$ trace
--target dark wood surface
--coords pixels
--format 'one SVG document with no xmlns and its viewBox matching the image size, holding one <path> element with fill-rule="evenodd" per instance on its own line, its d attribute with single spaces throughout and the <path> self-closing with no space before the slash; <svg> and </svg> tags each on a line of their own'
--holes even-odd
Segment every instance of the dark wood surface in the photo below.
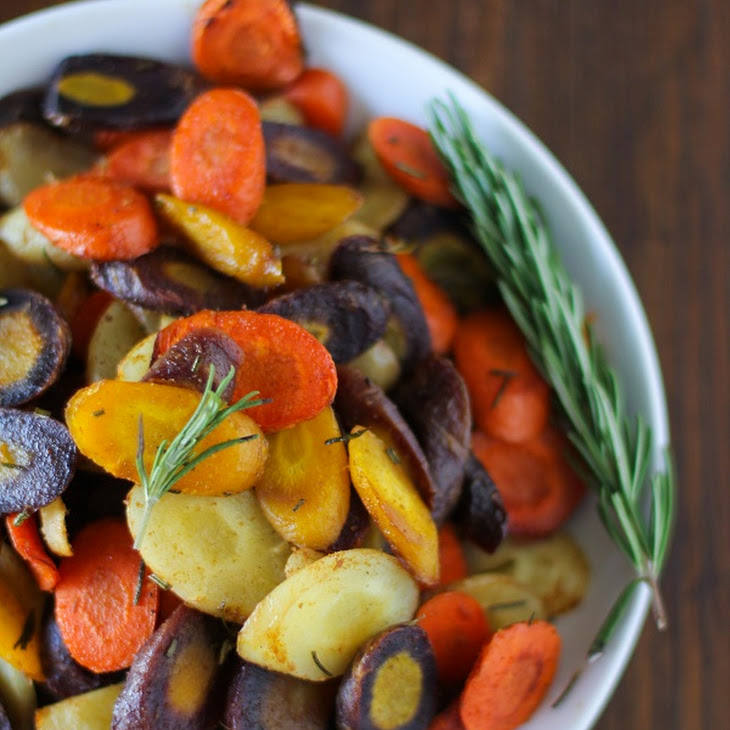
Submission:
<svg viewBox="0 0 730 730">
<path fill-rule="evenodd" d="M 671 624 L 668 633 L 659 633 L 649 621 L 621 684 L 597 726 L 601 730 L 719 730 L 730 726 L 730 527 L 730 383 L 728 322 L 730 315 L 730 11 L 728 0 L 645 0 L 631 3 L 607 0 L 324 0 L 316 3 L 363 19 L 415 42 L 471 76 L 523 120 L 559 158 L 590 199 L 613 236 L 633 276 L 651 322 L 665 378 L 680 488 L 678 520 L 673 550 L 663 583 Z M 48 0 L 1 0 L 0 21 L 56 3 Z"/>
</svg>

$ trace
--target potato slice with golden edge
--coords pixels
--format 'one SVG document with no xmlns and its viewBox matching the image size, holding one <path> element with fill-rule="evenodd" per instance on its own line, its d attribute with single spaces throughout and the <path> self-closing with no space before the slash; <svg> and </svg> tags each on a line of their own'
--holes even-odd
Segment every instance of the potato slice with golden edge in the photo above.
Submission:
<svg viewBox="0 0 730 730">
<path fill-rule="evenodd" d="M 325 553 L 307 548 L 300 548 L 293 545 L 291 553 L 285 565 L 284 571 L 287 578 L 306 566 L 319 559 L 324 557 Z"/>
<path fill-rule="evenodd" d="M 568 533 L 560 531 L 548 537 L 534 540 L 520 540 L 509 536 L 494 553 L 489 554 L 471 542 L 464 542 L 464 552 L 470 573 L 479 573 L 492 571 L 509 576 L 527 586 L 542 599 L 548 616 L 554 616 L 569 610 L 579 604 L 587 591 L 590 575 L 590 570 L 587 559 L 580 547 Z"/>
<path fill-rule="evenodd" d="M 389 626 L 411 619 L 417 607 L 419 588 L 413 579 L 392 556 L 371 549 L 352 549 L 330 554 L 301 569 L 278 586 L 262 600 L 245 623 L 238 636 L 237 651 L 242 658 L 272 670 L 314 681 L 325 681 L 344 672 L 358 649 L 367 640 Z"/>
<path fill-rule="evenodd" d="M 395 352 L 383 339 L 379 339 L 368 349 L 348 363 L 348 367 L 354 368 L 384 391 L 390 390 L 399 380 L 401 373 L 400 362 Z"/>
<path fill-rule="evenodd" d="M 436 526 L 427 508 L 407 474 L 405 467 L 380 438 L 371 431 L 366 431 L 349 442 L 349 466 L 353 484 L 367 510 L 394 550 L 421 584 L 428 586 L 437 584 L 439 577 L 438 536 Z M 351 431 L 351 435 L 364 430 L 356 425 Z"/>
<path fill-rule="evenodd" d="M 268 436 L 269 454 L 262 478 L 258 482 L 255 490 L 264 514 L 282 537 L 295 545 L 323 551 L 337 539 L 347 518 L 350 500 L 350 481 L 347 471 L 347 453 L 343 442 L 326 443 L 342 435 L 332 407 L 328 406 L 314 418 Z"/>
<path fill-rule="evenodd" d="M 33 718 L 36 707 L 36 692 L 34 683 L 30 678 L 7 662 L 0 658 L 0 698 L 3 707 L 10 721 L 12 730 L 34 730 Z"/>
<path fill-rule="evenodd" d="M 377 635 L 361 648 L 340 685 L 336 701 L 337 727 L 346 730 L 366 727 L 375 730 L 418 730 L 426 727 L 435 714 L 438 691 L 436 665 L 432 647 L 425 631 L 417 625 L 409 624 L 389 628 Z"/>
<path fill-rule="evenodd" d="M 548 618 L 542 599 L 528 587 L 508 576 L 494 573 L 480 573 L 450 584 L 447 589 L 461 591 L 470 595 L 478 601 L 485 612 L 490 628 L 494 631 L 517 622 Z"/>
<path fill-rule="evenodd" d="M 124 684 L 119 683 L 74 696 L 56 703 L 44 706 L 35 712 L 35 724 L 36 730 L 68 730 L 72 728 L 76 730 L 108 730 L 111 726 L 114 704 Z"/>
<path fill-rule="evenodd" d="M 146 564 L 161 579 L 186 603 L 204 612 L 241 624 L 261 600 L 284 579 L 284 567 L 290 553 L 289 545 L 280 538 L 265 518 L 252 491 L 228 497 L 200 497 L 182 494 L 167 494 L 154 506 L 141 546 L 141 554 Z M 142 487 L 133 487 L 128 499 L 127 518 L 132 534 L 137 534 L 144 506 L 144 493 Z"/>
<path fill-rule="evenodd" d="M 201 260 L 212 268 L 244 283 L 256 287 L 276 286 L 283 283 L 281 260 L 275 253 L 270 243 L 261 235 L 217 211 L 202 205 L 189 203 L 170 195 L 158 194 L 155 198 L 157 210 L 165 220 L 174 226 L 185 236 L 189 249 Z"/>
<path fill-rule="evenodd" d="M 72 436 L 81 452 L 115 476 L 134 481 L 138 479 L 136 463 L 141 418 L 144 432 L 144 462 L 149 473 L 158 446 L 166 439 L 169 443 L 186 424 L 200 401 L 201 395 L 191 390 L 161 383 L 104 380 L 77 391 L 66 406 L 66 419 Z M 198 445 L 196 454 L 211 446 L 231 439 L 252 438 L 224 449 L 209 457 L 175 483 L 175 489 L 191 494 L 212 495 L 241 492 L 253 486 L 262 474 L 267 453 L 267 442 L 258 426 L 249 416 L 240 411 L 231 414 Z"/>
<path fill-rule="evenodd" d="M 129 382 L 137 382 L 143 379 L 150 367 L 157 333 L 154 332 L 138 342 L 122 357 L 117 366 L 116 379 Z"/>
<path fill-rule="evenodd" d="M 39 510 L 39 519 L 41 533 L 48 548 L 55 555 L 63 557 L 70 557 L 73 553 L 71 545 L 69 541 L 66 523 L 66 507 L 60 495 L 50 503 Z"/>
<path fill-rule="evenodd" d="M 352 188 L 342 185 L 330 185 L 314 183 L 286 183 L 267 187 L 261 204 L 250 225 L 252 229 L 271 241 L 281 244 L 289 244 L 314 238 L 323 234 L 340 224 L 358 209 L 362 202 L 360 194 Z"/>
</svg>

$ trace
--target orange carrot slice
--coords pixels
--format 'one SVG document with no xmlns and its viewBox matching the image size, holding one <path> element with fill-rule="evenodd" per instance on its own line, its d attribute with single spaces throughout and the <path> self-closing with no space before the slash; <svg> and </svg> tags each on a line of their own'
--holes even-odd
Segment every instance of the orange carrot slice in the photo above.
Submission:
<svg viewBox="0 0 730 730">
<path fill-rule="evenodd" d="M 367 131 L 368 138 L 379 160 L 389 175 L 409 193 L 432 204 L 447 207 L 454 207 L 458 204 L 451 192 L 448 174 L 439 157 L 427 132 L 423 129 L 404 120 L 390 117 L 383 117 L 372 120 L 369 124 Z"/>
<path fill-rule="evenodd" d="M 278 431 L 314 417 L 333 401 L 337 385 L 337 375 L 334 363 L 328 351 L 315 337 L 294 322 L 275 315 L 246 311 L 217 312 L 206 310 L 176 321 L 158 333 L 155 347 L 155 357 L 163 353 L 182 337 L 198 329 L 212 328 L 223 331 L 243 349 L 244 364 L 237 373 L 232 401 L 236 401 L 251 391 L 259 391 L 261 398 L 271 399 L 270 403 L 248 409 L 246 413 L 266 432 Z"/>
<path fill-rule="evenodd" d="M 283 96 L 290 101 L 302 114 L 307 125 L 317 128 L 336 136 L 340 136 L 343 131 L 347 115 L 349 103 L 349 97 L 347 88 L 340 77 L 328 70 L 319 68 L 308 68 L 289 86 L 283 92 Z"/>
<path fill-rule="evenodd" d="M 154 249 L 159 242 L 157 225 L 151 205 L 144 195 L 127 184 L 102 177 L 87 174 L 73 177 L 39 187 L 26 196 L 23 206 L 31 224 L 61 248 L 70 253 L 92 260 L 118 260 L 135 258 Z"/>
<path fill-rule="evenodd" d="M 170 190 L 170 150 L 173 131 L 164 129 L 141 132 L 133 138 L 115 147 L 107 156 L 104 170 L 105 174 L 114 179 L 131 184 L 146 192 L 152 193 Z"/>
<path fill-rule="evenodd" d="M 202 203 L 228 215 L 244 225 L 252 218 L 259 206 L 264 193 L 266 172 L 264 143 L 259 112 L 255 101 L 243 91 L 231 88 L 219 88 L 204 93 L 197 97 L 182 116 L 173 135 L 170 166 L 172 190 L 176 196 L 192 203 Z"/>
<path fill-rule="evenodd" d="M 125 524 L 117 520 L 105 519 L 88 525 L 79 533 L 73 543 L 74 556 L 60 560 L 60 579 L 55 591 L 55 607 L 56 617 L 63 640 L 72 656 L 82 666 L 99 673 L 119 670 L 129 667 L 138 650 L 154 631 L 158 606 L 158 588 L 152 581 L 144 580 L 139 588 L 141 558 L 132 546 L 132 539 Z"/>
<path fill-rule="evenodd" d="M 472 401 L 474 421 L 481 430 L 494 437 L 513 442 L 524 441 L 538 436 L 547 425 L 550 408 L 549 388 L 529 358 L 524 337 L 505 309 L 489 309 L 471 313 L 458 324 L 453 343 L 453 352 L 456 365 L 464 379 Z"/>
<path fill-rule="evenodd" d="M 191 51 L 194 64 L 205 77 L 219 84 L 236 84 L 252 91 L 262 91 L 280 88 L 297 78 L 303 69 L 304 60 L 302 42 L 296 19 L 288 0 L 206 0 L 199 9 L 193 22 Z"/>
<path fill-rule="evenodd" d="M 58 582 L 59 576 L 58 568 L 47 552 L 40 536 L 35 515 L 31 515 L 16 524 L 19 513 L 7 515 L 5 521 L 7 532 L 13 546 L 18 553 L 28 564 L 41 590 L 52 591 Z"/>
<path fill-rule="evenodd" d="M 446 585 L 466 577 L 468 573 L 468 568 L 462 546 L 454 528 L 450 523 L 444 523 L 439 530 L 439 542 L 440 584 Z"/>
<path fill-rule="evenodd" d="M 516 623 L 497 632 L 483 649 L 467 681 L 461 697 L 460 714 L 466 730 L 512 730 L 526 721 L 533 713 L 544 697 L 554 677 L 561 650 L 561 640 L 557 631 L 551 624 L 543 621 Z"/>
<path fill-rule="evenodd" d="M 534 536 L 548 535 L 560 527 L 580 502 L 585 492 L 585 486 L 572 469 L 567 456 L 568 441 L 556 430 L 549 427 L 542 435 L 527 442 L 512 444 L 488 437 L 482 433 L 474 432 L 472 439 L 472 448 L 475 455 L 482 463 L 494 481 L 501 496 L 508 516 L 510 533 Z"/>
<path fill-rule="evenodd" d="M 458 324 L 458 316 L 455 308 L 442 288 L 428 277 L 414 255 L 409 253 L 399 253 L 396 257 L 401 268 L 406 275 L 410 279 L 423 310 L 431 337 L 432 345 L 434 352 L 439 355 L 449 352 Z"/>
<path fill-rule="evenodd" d="M 426 632 L 433 649 L 440 682 L 449 685 L 457 684 L 466 678 L 491 632 L 482 607 L 473 597 L 465 593 L 453 590 L 438 594 L 426 601 L 417 611 L 417 618 L 419 625 Z"/>
</svg>

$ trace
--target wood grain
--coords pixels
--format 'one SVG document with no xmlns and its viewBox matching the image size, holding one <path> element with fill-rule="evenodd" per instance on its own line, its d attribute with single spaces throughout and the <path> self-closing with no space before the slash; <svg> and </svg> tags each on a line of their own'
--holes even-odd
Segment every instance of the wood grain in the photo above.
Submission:
<svg viewBox="0 0 730 730">
<path fill-rule="evenodd" d="M 730 382 L 728 321 L 730 317 L 730 148 L 730 4 L 725 0 L 646 0 L 632 3 L 601 0 L 322 0 L 317 4 L 358 17 L 405 37 L 466 72 L 512 110 L 553 150 L 588 196 L 612 234 L 634 278 L 652 326 L 665 377 L 680 488 L 679 513 L 673 552 L 663 584 L 672 624 L 668 634 L 660 634 L 648 623 L 627 673 L 597 727 L 601 730 L 688 730 L 725 728 L 730 724 L 728 619 L 730 615 L 730 488 Z M 42 0 L 2 0 L 0 21 L 55 3 Z"/>
</svg>

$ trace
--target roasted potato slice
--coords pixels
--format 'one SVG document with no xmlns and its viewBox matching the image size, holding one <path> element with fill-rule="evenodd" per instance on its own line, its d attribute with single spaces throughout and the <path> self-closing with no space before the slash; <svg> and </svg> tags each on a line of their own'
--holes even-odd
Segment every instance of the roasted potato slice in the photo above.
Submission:
<svg viewBox="0 0 730 730">
<path fill-rule="evenodd" d="M 494 631 L 514 623 L 547 618 L 547 612 L 543 601 L 531 588 L 507 575 L 496 573 L 480 573 L 452 583 L 448 586 L 449 590 L 461 591 L 470 595 L 478 601 L 484 611 L 490 628 Z"/>
<path fill-rule="evenodd" d="M 579 604 L 585 595 L 590 578 L 590 569 L 586 556 L 576 541 L 567 532 L 559 531 L 545 538 L 530 540 L 508 536 L 496 551 L 490 554 L 468 541 L 464 543 L 464 552 L 470 573 L 495 572 L 509 576 L 527 586 L 541 598 L 548 616 L 554 616 L 569 610 Z"/>
<path fill-rule="evenodd" d="M 348 362 L 347 365 L 361 373 L 366 378 L 386 392 L 393 388 L 400 378 L 402 371 L 399 359 L 393 349 L 382 337 L 355 358 Z"/>
<path fill-rule="evenodd" d="M 335 689 L 332 682 L 316 683 L 277 673 L 242 660 L 236 669 L 228 691 L 223 725 L 230 730 L 323 730 L 330 729 Z"/>
<path fill-rule="evenodd" d="M 47 547 L 55 555 L 61 557 L 68 557 L 72 555 L 72 548 L 69 541 L 66 523 L 66 507 L 61 496 L 57 496 L 52 502 L 40 508 L 39 513 L 40 530 Z"/>
<path fill-rule="evenodd" d="M 375 288 L 390 303 L 391 311 L 390 330 L 386 334 L 386 340 L 396 352 L 403 363 L 404 369 L 408 370 L 417 362 L 431 353 L 431 339 L 423 310 L 410 280 L 403 272 L 395 256 L 380 245 L 377 240 L 364 236 L 351 236 L 342 240 L 332 254 L 330 261 L 330 277 L 334 280 L 352 279 Z"/>
<path fill-rule="evenodd" d="M 43 125 L 29 122 L 17 122 L 0 128 L 0 201 L 9 206 L 19 206 L 30 191 L 52 179 L 60 179 L 90 168 L 95 160 L 95 153 L 90 147 L 73 138 L 61 136 Z"/>
<path fill-rule="evenodd" d="M 179 249 L 169 246 L 161 246 L 152 252 L 129 261 L 96 262 L 91 266 L 90 275 L 95 284 L 122 301 L 149 309 L 173 315 L 189 315 L 204 309 L 222 310 L 239 309 L 255 301 L 248 287 L 202 264 L 199 260 Z"/>
<path fill-rule="evenodd" d="M 242 658 L 271 670 L 320 683 L 345 672 L 359 646 L 388 626 L 410 620 L 416 610 L 418 599 L 418 585 L 395 558 L 379 551 L 368 549 L 352 549 L 330 554 L 302 568 L 276 587 L 258 604 L 238 634 L 237 651 Z"/>
<path fill-rule="evenodd" d="M 410 376 L 402 381 L 392 394 L 394 401 L 413 429 L 426 457 L 435 488 L 431 509 L 432 514 L 437 524 L 443 523 L 459 500 L 465 473 L 465 464 L 469 454 L 471 438 L 471 412 L 468 394 L 463 380 L 450 360 L 433 356 L 420 361 L 411 372 Z"/>
<path fill-rule="evenodd" d="M 61 61 L 54 71 L 43 100 L 43 114 L 46 120 L 55 126 L 70 130 L 123 129 L 141 128 L 175 123 L 189 104 L 207 85 L 199 76 L 180 66 L 153 59 L 111 54 L 93 53 L 70 56 Z"/>
<path fill-rule="evenodd" d="M 263 121 L 262 126 L 266 149 L 266 168 L 269 181 L 275 183 L 296 182 L 338 184 L 355 184 L 359 182 L 361 172 L 359 167 L 339 140 L 323 131 L 303 126 L 269 121 Z"/>
<path fill-rule="evenodd" d="M 259 307 L 257 311 L 278 315 L 296 322 L 313 334 L 329 351 L 335 363 L 343 363 L 353 359 L 370 347 L 384 334 L 389 313 L 388 302 L 374 289 L 355 281 L 342 281 L 319 284 L 276 297 Z"/>
<path fill-rule="evenodd" d="M 291 549 L 269 525 L 252 491 L 226 497 L 200 497 L 183 494 L 166 494 L 154 507 L 140 550 L 145 563 L 187 604 L 199 610 L 232 622 L 243 623 L 258 603 L 284 579 L 284 568 Z M 141 487 L 133 487 L 128 499 L 127 517 L 132 534 L 136 535 L 144 506 L 144 494 Z"/>
<path fill-rule="evenodd" d="M 111 727 L 115 730 L 176 730 L 183 727 L 189 730 L 206 730 L 216 725 L 221 715 L 219 683 L 221 672 L 219 657 L 225 634 L 222 624 L 195 610 L 183 605 L 177 608 L 169 618 L 160 626 L 137 654 L 128 672 L 124 686 L 115 703 Z"/>
<path fill-rule="evenodd" d="M 361 648 L 341 682 L 336 699 L 336 720 L 338 730 L 356 730 L 367 727 L 373 730 L 419 730 L 428 727 L 437 709 L 437 674 L 433 650 L 425 631 L 415 624 L 390 627 L 374 637 Z"/>
<path fill-rule="evenodd" d="M 0 354 L 0 406 L 15 406 L 23 404 L 37 397 L 48 389 L 58 378 L 66 363 L 71 347 L 71 334 L 68 325 L 58 314 L 52 303 L 45 297 L 30 289 L 0 289 L 0 340 L 2 347 Z"/>
<path fill-rule="evenodd" d="M 0 514 L 28 511 L 32 512 L 50 503 L 63 492 L 73 476 L 77 460 L 77 449 L 66 426 L 60 422 L 45 415 L 8 408 L 0 408 Z"/>
<path fill-rule="evenodd" d="M 118 683 L 68 698 L 56 703 L 47 705 L 37 710 L 35 714 L 35 730 L 68 730 L 72 727 L 76 730 L 107 730 L 111 727 L 113 707 L 123 685 Z"/>
<path fill-rule="evenodd" d="M 34 730 L 34 714 L 37 702 L 35 685 L 28 676 L 4 660 L 0 658 L 0 702 L 4 710 L 7 722 L 7 726 L 0 725 L 5 730 Z"/>
<path fill-rule="evenodd" d="M 135 344 L 122 358 L 117 365 L 116 378 L 128 382 L 137 382 L 142 380 L 152 364 L 152 360 L 157 333 L 156 332 L 149 335 Z"/>
</svg>

